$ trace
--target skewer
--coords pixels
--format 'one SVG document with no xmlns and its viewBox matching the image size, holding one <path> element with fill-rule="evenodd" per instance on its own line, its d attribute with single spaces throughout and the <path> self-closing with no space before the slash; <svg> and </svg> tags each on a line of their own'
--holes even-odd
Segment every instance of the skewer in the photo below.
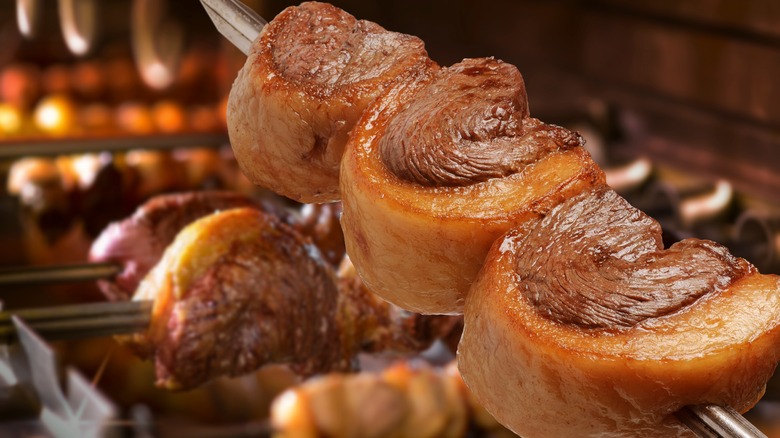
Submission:
<svg viewBox="0 0 780 438">
<path fill-rule="evenodd" d="M 108 302 L 37 308 L 0 312 L 0 343 L 11 343 L 17 338 L 17 330 L 13 322 L 14 317 L 21 319 L 41 336 L 48 340 L 80 339 L 131 333 L 142 331 L 148 326 L 151 320 L 153 301 L 127 301 L 123 302 Z"/>
<path fill-rule="evenodd" d="M 86 263 L 82 264 L 6 268 L 0 269 L 0 286 L 16 284 L 37 284 L 71 282 L 86 281 L 92 281 L 100 279 L 107 279 L 115 276 L 121 271 L 121 267 L 112 263 Z"/>
<path fill-rule="evenodd" d="M 111 137 L 101 136 L 67 139 L 40 139 L 13 141 L 0 141 L 0 159 L 11 159 L 26 156 L 55 156 L 59 155 L 109 151 L 114 152 L 139 149 L 169 150 L 183 147 L 204 146 L 218 147 L 228 144 L 229 140 L 226 134 L 155 134 L 155 135 L 124 137 Z"/>
<path fill-rule="evenodd" d="M 690 429 L 699 437 L 704 438 L 733 437 L 736 438 L 766 438 L 766 436 L 731 407 L 727 407 L 710 404 L 704 405 L 687 406 L 676 413 L 677 418 Z"/>
<path fill-rule="evenodd" d="M 246 55 L 248 55 L 252 43 L 258 36 L 267 22 L 254 11 L 239 1 L 237 0 L 201 0 L 202 5 L 215 25 L 218 31 L 232 43 L 236 47 Z"/>
<path fill-rule="evenodd" d="M 13 321 L 17 318 L 21 319 L 41 336 L 48 340 L 80 339 L 134 333 L 142 331 L 150 324 L 153 301 L 124 301 L 73 305 L 0 312 L 0 343 L 10 343 L 16 340 L 17 330 Z M 685 406 L 675 415 L 700 438 L 765 438 L 767 437 L 732 408 L 713 405 Z"/>
<path fill-rule="evenodd" d="M 259 36 L 260 32 L 267 22 L 238 0 L 201 0 L 202 4 L 214 23 L 219 32 L 244 53 L 248 54 L 252 42 Z M 701 437 L 745 438 L 765 436 L 754 427 L 738 413 L 732 409 L 713 405 L 685 407 L 678 415 L 686 419 L 684 423 L 695 433 Z"/>
</svg>

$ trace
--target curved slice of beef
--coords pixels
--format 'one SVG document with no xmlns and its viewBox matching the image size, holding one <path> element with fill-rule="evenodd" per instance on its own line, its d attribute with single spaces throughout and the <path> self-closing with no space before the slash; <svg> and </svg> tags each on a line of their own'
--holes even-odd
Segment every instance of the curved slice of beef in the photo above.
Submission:
<svg viewBox="0 0 780 438">
<path fill-rule="evenodd" d="M 454 187 L 474 184 L 519 173 L 527 166 L 556 151 L 580 146 L 584 143 L 577 133 L 530 118 L 525 86 L 519 71 L 513 65 L 491 58 L 465 59 L 450 67 L 441 69 L 435 76 L 389 123 L 380 144 L 382 160 L 389 170 L 400 178 L 422 186 L 435 187 Z"/>
<path fill-rule="evenodd" d="M 522 436 L 684 437 L 692 433 L 673 415 L 684 406 L 704 404 L 728 405 L 743 413 L 760 399 L 780 357 L 780 277 L 758 273 L 750 264 L 729 254 L 723 246 L 709 241 L 688 238 L 664 250 L 659 225 L 607 187 L 596 188 L 566 200 L 546 215 L 512 230 L 495 243 L 466 299 L 464 329 L 458 353 L 459 369 L 476 396 L 500 422 Z"/>
<path fill-rule="evenodd" d="M 433 73 L 427 81 L 418 81 L 379 98 L 369 107 L 352 132 L 342 164 L 343 226 L 347 251 L 369 289 L 398 306 L 421 313 L 461 314 L 466 295 L 492 243 L 511 228 L 547 213 L 557 204 L 591 187 L 604 184 L 604 175 L 582 146 L 579 134 L 529 117 L 523 78 L 515 67 L 492 58 L 469 59 Z"/>
<path fill-rule="evenodd" d="M 561 204 L 513 243 L 519 249 L 515 256 L 515 271 L 524 286 L 523 295 L 542 314 L 556 321 L 584 328 L 612 328 L 631 327 L 644 321 L 681 311 L 704 295 L 723 291 L 733 282 L 754 270 L 745 260 L 732 256 L 725 247 L 710 241 L 691 239 L 682 240 L 664 251 L 659 223 L 635 208 L 611 189 L 602 188 L 570 199 Z"/>
</svg>

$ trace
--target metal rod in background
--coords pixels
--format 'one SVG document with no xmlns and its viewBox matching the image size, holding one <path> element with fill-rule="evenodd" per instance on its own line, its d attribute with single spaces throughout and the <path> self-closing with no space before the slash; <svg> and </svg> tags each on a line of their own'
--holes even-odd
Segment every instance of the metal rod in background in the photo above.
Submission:
<svg viewBox="0 0 780 438">
<path fill-rule="evenodd" d="M 77 339 L 143 332 L 151 322 L 153 305 L 153 301 L 123 301 L 115 302 L 94 303 L 0 312 L 0 343 L 11 343 L 17 340 L 17 328 L 14 319 L 22 320 L 42 337 L 48 340 Z M 679 420 L 701 438 L 768 438 L 732 408 L 713 405 L 685 406 L 675 414 Z"/>
<path fill-rule="evenodd" d="M 8 285 L 33 284 L 56 283 L 69 282 L 90 281 L 111 278 L 118 274 L 121 270 L 120 266 L 112 263 L 89 263 L 85 264 L 62 265 L 52 266 L 38 266 L 0 269 L 0 287 Z"/>
<path fill-rule="evenodd" d="M 768 438 L 763 433 L 732 408 L 720 406 L 712 404 L 704 405 L 687 406 L 676 413 L 677 418 L 690 429 L 700 438 Z"/>
<path fill-rule="evenodd" d="M 40 308 L 23 309 L 0 312 L 0 343 L 10 343 L 16 339 L 17 331 L 16 327 L 13 323 L 14 318 L 19 318 L 42 337 L 48 340 L 76 339 L 105 336 L 138 332 L 146 329 L 150 323 L 153 301 L 123 301 L 117 302 L 92 303 Z"/>
<path fill-rule="evenodd" d="M 115 152 L 139 149 L 167 150 L 188 147 L 220 147 L 230 143 L 227 134 L 156 134 L 143 136 L 110 137 L 102 136 L 66 139 L 22 139 L 11 141 L 0 141 L 0 159 L 14 159 L 27 156 L 54 156 L 66 154 L 76 154 L 98 152 Z"/>
</svg>

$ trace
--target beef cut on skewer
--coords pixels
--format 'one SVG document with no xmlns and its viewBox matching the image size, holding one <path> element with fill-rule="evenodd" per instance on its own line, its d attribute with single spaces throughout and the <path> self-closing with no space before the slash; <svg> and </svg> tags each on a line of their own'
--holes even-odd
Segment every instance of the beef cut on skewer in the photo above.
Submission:
<svg viewBox="0 0 780 438">
<path fill-rule="evenodd" d="M 171 389 L 188 389 L 220 375 L 240 375 L 272 363 L 285 364 L 304 376 L 332 370 L 351 370 L 354 356 L 360 351 L 422 351 L 435 340 L 459 329 L 459 318 L 417 315 L 399 309 L 367 292 L 346 261 L 339 278 L 311 241 L 274 216 L 252 208 L 236 208 L 206 216 L 185 227 L 168 247 L 160 260 L 139 285 L 132 300 L 153 302 L 150 327 L 141 334 L 120 338 L 142 356 L 155 360 L 158 385 Z"/>
<path fill-rule="evenodd" d="M 665 370 L 676 377 L 691 357 L 674 355 L 679 351 L 697 351 L 702 339 L 679 337 L 684 346 L 661 342 L 646 346 L 649 357 L 624 355 L 621 349 L 598 353 L 630 371 L 616 375 L 626 379 L 616 388 L 639 388 L 636 392 L 592 391 L 577 398 L 581 386 L 599 388 L 599 376 L 608 375 L 605 363 L 550 353 L 549 346 L 563 341 L 551 330 L 532 330 L 519 315 L 540 315 L 555 328 L 562 326 L 587 339 L 617 337 L 629 346 L 643 338 L 635 328 L 647 321 L 663 321 L 671 332 L 685 332 L 688 313 L 719 314 L 713 303 L 724 305 L 724 314 L 735 312 L 734 301 L 715 299 L 755 291 L 760 285 L 775 296 L 780 287 L 776 277 L 758 275 L 750 265 L 708 242 L 688 242 L 662 253 L 652 220 L 622 249 L 611 248 L 609 214 L 572 234 L 556 233 L 579 220 L 576 209 L 537 239 L 525 240 L 538 222 L 576 205 L 576 199 L 602 206 L 591 193 L 609 193 L 603 172 L 590 160 L 577 134 L 531 118 L 521 76 L 514 67 L 493 59 L 472 59 L 444 69 L 429 62 L 406 80 L 393 81 L 369 98 L 349 133 L 340 163 L 339 192 L 343 199 L 342 221 L 347 250 L 366 285 L 382 297 L 402 307 L 425 313 L 465 313 L 464 342 L 458 347 L 465 378 L 481 401 L 504 423 L 517 432 L 543 436 L 545 427 L 554 422 L 558 436 L 685 435 L 686 431 L 672 414 L 685 405 L 725 403 L 744 411 L 757 401 L 778 358 L 775 302 L 767 296 L 749 330 L 724 316 L 723 326 L 711 327 L 713 339 L 731 339 L 731 343 L 719 344 L 724 350 L 705 345 L 694 367 L 707 362 L 720 372 L 699 375 L 691 384 L 668 385 L 652 376 Z M 284 19 L 271 23 L 251 47 L 248 62 L 235 82 L 227 121 L 242 169 L 251 174 L 275 164 L 294 168 L 285 172 L 267 172 L 273 181 L 254 180 L 286 196 L 301 197 L 301 184 L 309 194 L 333 193 L 332 181 L 311 177 L 309 164 L 293 165 L 312 155 L 294 148 L 272 149 L 256 138 L 267 133 L 271 116 L 280 122 L 272 137 L 293 145 L 310 144 L 298 134 L 320 124 L 304 122 L 305 129 L 290 129 L 303 113 L 307 121 L 319 116 L 340 123 L 327 106 L 311 103 L 266 111 L 246 96 L 269 96 L 278 74 L 254 68 L 260 56 L 281 47 L 280 53 L 305 53 L 290 70 L 306 72 L 307 92 L 329 94 L 332 77 L 350 77 L 350 63 L 331 62 L 334 48 L 349 58 L 349 30 L 325 24 L 335 11 L 321 3 L 306 3 L 287 10 L 280 16 L 296 16 L 305 31 L 294 38 L 278 42 L 271 36 L 283 33 Z M 606 207 L 629 232 L 636 211 L 618 197 Z M 756 367 L 746 367 L 721 355 L 722 351 L 738 351 L 746 339 L 765 339 L 745 357 Z M 570 321 L 626 317 L 629 326 L 574 324 Z M 562 292 L 584 306 L 564 304 L 536 305 Z M 535 407 L 524 412 L 504 403 L 509 392 Z M 489 279 L 491 269 L 500 278 L 519 282 L 510 288 Z M 554 244 L 564 247 L 586 242 L 577 252 L 554 252 Z M 642 402 L 664 391 L 663 403 L 652 405 Z M 687 280 L 664 282 L 659 277 L 680 274 Z M 531 371 L 530 381 L 513 371 L 515 366 Z M 564 378 L 556 365 L 583 379 Z M 698 384 L 708 384 L 715 392 L 702 391 Z M 519 245 L 500 239 L 505 232 Z M 542 358 L 560 359 L 546 367 Z M 544 256 L 544 263 L 536 263 L 532 255 Z M 376 58 L 392 58 L 377 49 Z M 740 379 L 719 379 L 726 375 L 740 375 Z M 583 262 L 590 271 L 574 270 Z M 650 265 L 636 268 L 634 260 Z"/>
<path fill-rule="evenodd" d="M 673 415 L 685 406 L 713 404 L 745 411 L 759 400 L 780 356 L 778 277 L 759 274 L 747 261 L 731 256 L 723 246 L 706 240 L 686 239 L 664 250 L 659 225 L 605 186 L 566 200 L 545 217 L 532 220 L 496 241 L 466 301 L 464 334 L 459 351 L 459 366 L 465 380 L 490 412 L 518 434 L 562 436 L 576 429 L 584 436 L 692 436 Z M 567 422 L 554 421 L 566 415 Z"/>
<path fill-rule="evenodd" d="M 469 288 L 481 266 L 491 244 L 506 231 L 529 218 L 544 214 L 560 201 L 594 185 L 603 184 L 604 176 L 582 146 L 583 140 L 577 134 L 530 117 L 523 79 L 514 66 L 491 58 L 467 60 L 437 72 L 429 80 L 379 98 L 366 112 L 352 133 L 342 166 L 343 224 L 347 250 L 370 289 L 399 306 L 423 313 L 460 313 Z"/>
<path fill-rule="evenodd" d="M 91 245 L 89 260 L 96 263 L 115 263 L 120 266 L 120 272 L 113 278 L 101 280 L 97 283 L 105 296 L 111 300 L 126 300 L 134 294 L 141 280 L 159 260 L 167 247 L 184 227 L 197 219 L 221 210 L 239 207 L 252 207 L 272 212 L 277 215 L 284 215 L 283 210 L 268 203 L 264 204 L 249 197 L 237 193 L 217 191 L 206 191 L 202 192 L 188 192 L 154 197 L 141 206 L 129 218 L 110 224 Z"/>
<path fill-rule="evenodd" d="M 416 37 L 387 31 L 374 23 L 357 19 L 344 11 L 325 3 L 309 2 L 285 10 L 264 28 L 260 38 L 255 41 L 247 62 L 240 72 L 230 92 L 227 114 L 230 139 L 241 170 L 253 182 L 300 202 L 327 202 L 339 199 L 339 166 L 348 135 L 365 108 L 373 99 L 397 84 L 412 81 L 436 65 L 428 58 L 422 41 Z"/>
</svg>

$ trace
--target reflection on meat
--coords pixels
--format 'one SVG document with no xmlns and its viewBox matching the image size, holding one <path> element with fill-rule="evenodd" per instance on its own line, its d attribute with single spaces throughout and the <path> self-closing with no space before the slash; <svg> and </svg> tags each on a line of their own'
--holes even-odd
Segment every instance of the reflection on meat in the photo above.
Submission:
<svg viewBox="0 0 780 438">
<path fill-rule="evenodd" d="M 231 142 L 241 169 L 254 183 L 301 202 L 325 202 L 339 199 L 339 166 L 348 134 L 367 105 L 377 96 L 396 83 L 413 80 L 433 67 L 421 41 L 415 37 L 386 31 L 375 23 L 359 20 L 339 9 L 323 3 L 309 2 L 286 9 L 271 22 L 255 42 L 246 63 L 232 87 L 228 104 L 228 125 Z"/>
<path fill-rule="evenodd" d="M 341 262 L 346 252 L 343 232 L 340 223 L 340 217 L 342 209 L 340 203 L 328 203 L 326 204 L 307 204 L 303 205 L 300 211 L 300 217 L 294 220 L 294 227 L 303 234 L 311 237 L 314 242 L 321 251 L 326 259 L 334 266 L 338 266 Z"/>
</svg>

